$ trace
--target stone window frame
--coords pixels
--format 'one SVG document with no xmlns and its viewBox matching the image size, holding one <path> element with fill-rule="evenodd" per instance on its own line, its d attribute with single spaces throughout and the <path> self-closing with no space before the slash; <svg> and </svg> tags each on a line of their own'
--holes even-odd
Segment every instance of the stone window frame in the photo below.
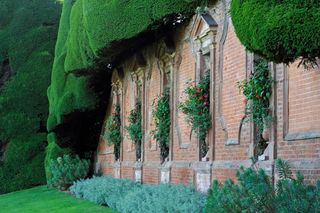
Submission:
<svg viewBox="0 0 320 213">
<path fill-rule="evenodd" d="M 145 125 L 143 128 L 148 131 L 146 131 L 144 137 L 145 143 L 145 148 L 147 148 L 149 152 L 150 151 L 156 151 L 157 149 L 158 148 L 151 143 L 152 139 L 152 136 L 151 131 L 152 131 L 150 123 L 152 118 L 152 106 L 151 108 L 149 104 L 154 100 L 150 100 L 149 94 L 150 96 L 150 90 L 151 80 L 153 73 L 154 70 L 153 69 L 154 64 L 151 63 L 146 70 L 145 77 L 146 75 L 145 82 L 145 94 L 144 92 L 145 106 L 144 110 L 145 118 Z"/>
<path fill-rule="evenodd" d="M 208 131 L 207 140 L 209 148 L 208 154 L 208 160 L 214 160 L 215 131 L 215 92 L 216 78 L 215 74 L 216 68 L 216 45 L 217 30 L 218 26 L 215 21 L 211 15 L 207 13 L 207 14 L 198 15 L 195 27 L 192 31 L 193 43 L 193 49 L 196 54 L 196 61 L 195 80 L 200 80 L 205 70 L 203 70 L 204 65 L 205 61 L 204 57 L 209 57 L 210 63 L 210 108 L 212 128 Z M 201 161 L 200 156 L 200 151 L 199 140 L 197 140 L 197 156 L 199 156 L 199 161 Z M 208 26 L 203 32 L 199 32 L 205 23 Z M 208 18 L 210 19 L 211 23 L 208 22 Z"/>
<path fill-rule="evenodd" d="M 143 161 L 144 160 L 144 156 L 145 150 L 144 152 L 145 147 L 144 143 L 145 139 L 144 129 L 145 125 L 145 87 L 144 89 L 145 83 L 144 85 L 145 71 L 146 71 L 145 67 L 139 67 L 132 71 L 130 73 L 131 80 L 134 84 L 134 94 L 133 98 L 134 98 L 133 102 L 133 106 L 137 105 L 136 104 L 137 98 L 140 98 L 141 104 L 141 116 L 142 122 L 141 120 L 142 131 L 143 137 L 142 135 L 141 146 L 141 159 L 139 160 Z M 135 149 L 134 142 L 131 141 L 129 148 L 130 148 L 129 152 L 135 152 Z"/>
<path fill-rule="evenodd" d="M 110 117 L 112 114 L 113 107 L 114 103 L 119 103 L 120 105 L 121 113 L 121 121 L 123 121 L 122 110 L 122 92 L 123 88 L 122 87 L 122 83 L 118 75 L 114 75 L 112 76 L 111 89 L 111 96 L 112 102 L 108 111 L 110 110 L 110 112 L 107 112 L 107 117 L 104 119 L 109 119 L 108 118 L 108 113 Z M 120 156 L 119 160 L 122 161 L 122 149 L 123 131 L 123 125 L 121 125 L 121 139 Z M 103 131 L 101 131 L 100 137 L 103 137 L 103 135 L 106 130 L 106 120 L 105 120 L 105 124 L 103 126 Z M 102 153 L 105 155 L 115 154 L 114 153 L 114 151 L 112 150 L 108 151 Z M 106 143 L 108 142 L 106 140 L 105 142 L 106 147 L 108 147 L 110 146 Z"/>
<path fill-rule="evenodd" d="M 174 119 L 173 105 L 175 97 L 174 86 L 173 74 L 174 74 L 176 52 L 172 51 L 168 48 L 165 45 L 161 45 L 159 56 L 158 65 L 158 67 L 160 71 L 161 80 L 160 85 L 160 94 L 162 94 L 167 86 L 171 87 L 170 88 L 170 104 L 171 108 L 170 117 L 171 123 L 169 141 L 169 160 L 172 160 L 173 150 L 173 137 L 174 125 L 173 123 Z M 165 78 L 167 78 L 167 82 L 165 82 Z"/>
<path fill-rule="evenodd" d="M 123 131 L 123 123 L 122 123 L 124 118 L 123 117 L 123 97 L 122 93 L 123 89 L 122 81 L 118 78 L 118 79 L 112 82 L 111 87 L 112 85 L 112 90 L 113 98 L 116 98 L 115 103 L 120 105 L 120 116 L 121 124 L 120 131 L 121 136 L 120 151 L 120 156 L 118 161 L 120 161 L 120 163 L 123 159 L 123 136 L 124 138 Z M 114 103 L 114 99 L 113 101 L 112 105 Z M 113 106 L 112 107 L 113 109 Z"/>
<path fill-rule="evenodd" d="M 269 141 L 267 142 L 268 146 L 265 149 L 263 155 L 260 155 L 260 158 L 258 158 L 258 161 L 262 161 L 273 160 L 274 158 L 276 135 L 276 123 L 277 107 L 276 109 L 277 103 L 277 86 L 276 81 L 277 83 L 276 74 L 276 64 L 272 62 L 269 62 L 268 64 L 270 75 L 272 78 L 274 82 L 272 85 L 272 91 L 271 96 L 269 99 L 269 106 L 271 110 L 271 115 L 273 119 L 273 120 L 270 124 Z M 246 57 L 247 69 L 246 78 L 249 79 L 250 77 L 254 72 L 255 66 L 255 61 L 260 57 L 248 51 L 247 50 Z M 251 121 L 250 124 L 250 141 L 251 141 L 248 153 L 248 157 L 251 158 L 250 157 L 254 156 L 255 152 L 254 147 L 254 143 L 256 136 L 256 130 L 254 125 Z"/>
</svg>

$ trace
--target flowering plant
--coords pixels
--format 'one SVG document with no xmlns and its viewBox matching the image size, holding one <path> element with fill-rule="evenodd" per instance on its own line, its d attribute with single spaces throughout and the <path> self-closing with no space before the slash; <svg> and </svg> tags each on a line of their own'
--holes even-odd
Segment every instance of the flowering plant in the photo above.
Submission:
<svg viewBox="0 0 320 213">
<path fill-rule="evenodd" d="M 160 148 L 160 155 L 162 163 L 168 156 L 169 154 L 170 128 L 171 124 L 170 115 L 170 89 L 166 88 L 163 94 L 155 99 L 153 105 L 153 110 L 152 114 L 155 121 L 155 129 L 152 131 L 153 137 L 158 143 Z"/>
<path fill-rule="evenodd" d="M 108 119 L 106 125 L 105 134 L 104 132 L 104 137 L 109 145 L 114 145 L 114 152 L 115 158 L 117 161 L 120 157 L 120 153 L 121 135 L 121 123 L 120 110 L 120 106 L 117 104 L 115 107 L 115 111 Z"/>
<path fill-rule="evenodd" d="M 187 82 L 188 86 L 184 92 L 187 96 L 187 100 L 179 105 L 179 107 L 186 116 L 187 122 L 191 124 L 192 128 L 190 136 L 194 130 L 199 140 L 200 144 L 200 157 L 203 158 L 207 154 L 209 147 L 205 140 L 208 132 L 212 125 L 211 122 L 209 90 L 210 88 L 210 75 L 208 72 L 196 85 L 191 82 Z"/>
<path fill-rule="evenodd" d="M 245 119 L 242 121 L 249 121 L 254 123 L 256 127 L 257 131 L 255 142 L 255 145 L 257 149 L 257 155 L 262 154 L 266 146 L 264 139 L 262 137 L 262 133 L 265 128 L 269 126 L 269 124 L 272 120 L 272 116 L 270 112 L 269 101 L 271 95 L 271 91 L 273 80 L 269 73 L 268 63 L 262 60 L 257 62 L 255 66 L 255 70 L 249 80 L 245 80 L 241 82 L 238 82 L 238 86 L 241 92 L 242 91 L 246 98 L 245 102 L 246 106 L 245 109 Z"/>
<path fill-rule="evenodd" d="M 141 101 L 139 100 L 137 100 L 135 106 L 136 107 L 132 110 L 131 111 L 128 118 L 129 122 L 129 124 L 126 128 L 126 131 L 127 129 L 129 135 L 129 139 L 130 139 L 134 142 L 136 151 L 136 159 L 139 160 L 141 159 L 141 144 L 143 132 L 142 131 L 142 125 L 141 121 L 142 117 L 141 110 Z"/>
</svg>

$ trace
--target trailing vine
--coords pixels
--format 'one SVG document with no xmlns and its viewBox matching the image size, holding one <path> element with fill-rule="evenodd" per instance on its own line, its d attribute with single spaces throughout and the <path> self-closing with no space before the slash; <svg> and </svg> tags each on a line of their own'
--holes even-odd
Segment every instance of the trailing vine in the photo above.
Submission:
<svg viewBox="0 0 320 213">
<path fill-rule="evenodd" d="M 152 131 L 153 137 L 157 142 L 159 144 L 160 150 L 160 158 L 163 163 L 168 156 L 169 154 L 170 129 L 171 124 L 170 115 L 170 89 L 166 88 L 163 94 L 155 99 L 153 103 L 153 109 L 152 114 L 155 121 L 155 129 Z"/>
<path fill-rule="evenodd" d="M 139 100 L 136 101 L 135 107 L 130 113 L 128 118 L 129 122 L 129 124 L 126 128 L 126 131 L 127 129 L 129 135 L 129 139 L 133 141 L 135 145 L 136 155 L 136 159 L 139 160 L 141 159 L 141 150 L 142 132 L 142 126 L 141 121 L 142 117 L 141 112 L 141 101 Z"/>
<path fill-rule="evenodd" d="M 186 116 L 186 119 L 189 124 L 191 124 L 192 128 L 190 136 L 194 130 L 200 142 L 200 157 L 203 158 L 207 153 L 209 149 L 208 145 L 206 142 L 206 138 L 208 131 L 212 125 L 211 121 L 210 106 L 209 92 L 210 84 L 210 74 L 206 72 L 206 75 L 195 85 L 196 82 L 187 82 L 188 86 L 184 92 L 187 96 L 187 100 L 179 105 L 179 107 Z"/>
<path fill-rule="evenodd" d="M 269 106 L 269 100 L 271 96 L 272 85 L 273 81 L 269 73 L 268 63 L 262 60 L 256 64 L 254 73 L 252 75 L 249 80 L 245 80 L 241 82 L 238 82 L 238 86 L 246 98 L 245 115 L 241 122 L 254 122 L 257 132 L 255 140 L 255 145 L 256 151 L 255 155 L 261 155 L 266 147 L 267 146 L 266 142 L 262 137 L 263 130 L 268 127 L 271 121 L 272 121 L 272 117 Z"/>
<path fill-rule="evenodd" d="M 104 132 L 104 137 L 109 145 L 114 145 L 114 150 L 115 160 L 119 160 L 120 156 L 121 136 L 121 116 L 120 111 L 121 113 L 120 105 L 117 104 L 115 107 L 115 110 L 113 114 L 108 119 L 106 125 L 105 134 Z"/>
</svg>

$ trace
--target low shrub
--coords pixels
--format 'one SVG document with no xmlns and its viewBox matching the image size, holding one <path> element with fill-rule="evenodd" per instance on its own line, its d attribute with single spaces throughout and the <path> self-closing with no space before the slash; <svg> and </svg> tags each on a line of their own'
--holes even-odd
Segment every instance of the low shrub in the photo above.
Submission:
<svg viewBox="0 0 320 213">
<path fill-rule="evenodd" d="M 141 187 L 141 184 L 129 180 L 123 179 L 116 179 L 108 176 L 106 177 L 94 177 L 90 179 L 82 180 L 75 182 L 70 188 L 71 193 L 75 195 L 76 197 L 85 199 L 95 203 L 99 205 L 106 205 L 114 209 L 119 209 L 119 203 L 122 203 L 122 199 L 131 191 L 133 191 L 137 188 Z"/>
<path fill-rule="evenodd" d="M 116 179 L 112 177 L 94 177 L 91 179 L 76 181 L 70 188 L 71 193 L 75 195 L 76 197 L 85 199 L 100 205 L 106 205 L 117 211 L 125 213 L 137 212 L 141 213 L 148 212 L 155 212 L 159 213 L 164 212 L 201 212 L 205 204 L 206 197 L 203 193 L 197 192 L 193 188 L 182 185 L 170 185 L 166 184 L 156 185 L 142 185 L 126 179 Z"/>
<path fill-rule="evenodd" d="M 48 181 L 48 185 L 51 187 L 55 187 L 61 190 L 64 190 L 71 186 L 73 182 L 79 179 L 84 178 L 87 176 L 89 168 L 89 161 L 87 160 L 80 159 L 78 156 L 72 157 L 69 155 L 64 155 L 63 157 L 59 157 L 55 160 L 51 160 L 49 166 L 49 173 L 50 173 Z"/>
<path fill-rule="evenodd" d="M 218 181 L 214 181 L 212 187 L 209 189 L 207 202 L 205 212 L 286 212 L 320 212 L 320 181 L 317 182 L 316 186 L 306 184 L 301 174 L 297 173 L 296 178 L 294 178 L 287 163 L 279 159 L 276 164 L 280 179 L 277 183 L 275 187 L 267 174 L 261 169 L 257 171 L 251 168 L 247 169 L 241 168 L 237 173 L 238 183 L 236 184 L 229 180 L 225 181 L 223 186 L 218 183 Z"/>
<path fill-rule="evenodd" d="M 124 213 L 132 213 L 137 212 L 142 213 L 146 213 L 175 212 L 190 212 L 194 213 L 197 212 L 201 212 L 205 205 L 206 197 L 205 195 L 197 191 L 193 188 L 182 185 L 177 185 L 162 184 L 158 185 L 144 185 L 140 188 L 132 192 L 125 196 L 121 203 L 120 208 L 117 208 L 118 211 Z"/>
</svg>

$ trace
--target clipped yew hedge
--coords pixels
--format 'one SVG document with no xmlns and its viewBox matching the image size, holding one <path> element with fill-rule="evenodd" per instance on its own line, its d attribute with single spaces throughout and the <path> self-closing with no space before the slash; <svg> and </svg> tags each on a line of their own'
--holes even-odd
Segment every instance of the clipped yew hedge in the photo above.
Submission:
<svg viewBox="0 0 320 213">
<path fill-rule="evenodd" d="M 302 56 L 304 62 L 314 62 L 316 57 L 320 57 L 320 1 L 316 0 L 232 0 L 231 7 L 231 15 L 237 36 L 245 47 L 249 50 L 264 57 L 268 60 L 276 62 L 291 63 Z"/>
<path fill-rule="evenodd" d="M 105 108 L 109 99 L 108 92 L 111 72 L 107 71 L 110 64 L 115 64 L 114 60 L 120 60 L 118 56 L 140 46 L 141 41 L 151 40 L 152 36 L 160 29 L 173 29 L 175 21 L 190 18 L 195 12 L 196 7 L 202 4 L 202 0 L 150 0 L 146 1 L 136 0 L 64 0 L 55 52 L 55 56 L 52 70 L 51 83 L 48 89 L 49 109 L 49 114 L 47 122 L 49 149 L 47 149 L 46 166 L 50 160 L 52 156 L 57 157 L 56 155 L 65 149 L 70 149 L 80 155 L 85 155 L 89 152 L 96 149 L 96 144 L 99 140 L 101 127 Z M 136 46 L 130 41 L 136 40 Z M 146 32 L 149 36 L 142 37 Z"/>
</svg>

